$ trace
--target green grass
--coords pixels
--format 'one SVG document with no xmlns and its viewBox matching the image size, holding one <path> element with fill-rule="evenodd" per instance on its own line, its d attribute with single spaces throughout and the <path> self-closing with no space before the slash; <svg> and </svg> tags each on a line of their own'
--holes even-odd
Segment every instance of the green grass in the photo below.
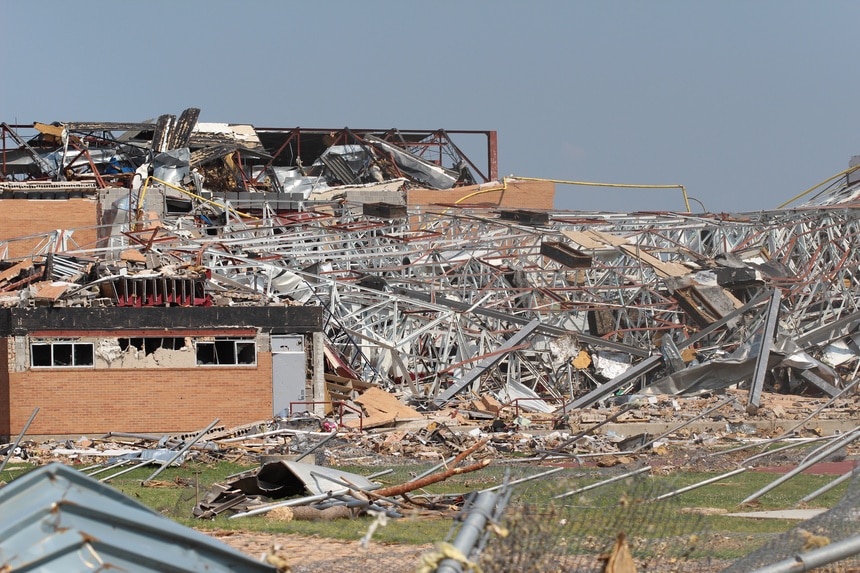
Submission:
<svg viewBox="0 0 860 573">
<path fill-rule="evenodd" d="M 109 484 L 139 502 L 187 526 L 203 529 L 223 529 L 278 533 L 290 533 L 339 539 L 356 540 L 365 534 L 372 518 L 365 517 L 327 522 L 293 521 L 285 522 L 268 519 L 265 515 L 233 519 L 221 515 L 209 521 L 192 518 L 191 509 L 213 484 L 223 482 L 227 476 L 256 468 L 223 462 L 211 463 L 189 462 L 180 467 L 169 467 L 156 478 L 164 487 L 143 487 L 140 482 L 152 475 L 153 467 L 144 467 L 112 479 Z M 765 495 L 751 507 L 742 508 L 738 505 L 744 498 L 778 477 L 772 473 L 747 472 L 672 498 L 671 509 L 681 515 L 682 508 L 720 508 L 731 512 L 792 508 L 799 499 L 836 477 L 800 475 Z M 413 544 L 429 543 L 443 539 L 451 526 L 450 512 L 432 517 L 425 511 L 406 514 L 404 518 L 391 520 L 374 534 L 374 541 Z M 547 506 L 553 494 L 572 490 L 606 478 L 609 474 L 586 468 L 571 468 L 551 477 L 518 486 L 512 507 L 526 504 L 536 507 Z M 511 464 L 496 464 L 478 472 L 456 476 L 427 488 L 426 493 L 442 494 L 464 493 L 496 485 L 503 481 L 506 471 L 515 479 L 543 471 L 548 468 Z M 797 524 L 793 521 L 738 518 L 715 515 L 708 517 L 708 530 L 717 535 L 725 534 L 741 540 L 746 534 L 752 541 L 761 535 L 785 531 Z M 581 516 L 593 515 L 596 524 L 601 518 L 601 504 L 617 504 L 617 493 L 624 488 L 623 482 L 611 492 L 599 488 L 578 496 L 572 496 L 559 501 L 566 506 L 583 506 L 578 511 Z M 714 474 L 680 473 L 671 476 L 648 478 L 658 491 L 667 491 L 705 480 Z M 430 464 L 396 466 L 393 472 L 377 479 L 386 485 L 402 483 L 429 468 Z M 832 507 L 848 486 L 843 485 L 814 500 L 814 507 Z M 7 467 L 2 477 L 7 481 L 31 470 L 32 466 L 21 464 Z M 345 465 L 343 471 L 368 475 L 380 469 Z M 118 470 L 95 476 L 99 479 Z"/>
</svg>

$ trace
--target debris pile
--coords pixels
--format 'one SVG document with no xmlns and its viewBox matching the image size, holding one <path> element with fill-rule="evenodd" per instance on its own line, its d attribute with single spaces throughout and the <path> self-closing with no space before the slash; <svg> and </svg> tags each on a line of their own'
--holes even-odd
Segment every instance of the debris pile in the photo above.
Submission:
<svg viewBox="0 0 860 573">
<path fill-rule="evenodd" d="M 326 200 L 345 198 L 347 189 L 369 188 L 389 192 L 408 187 L 443 189 L 489 181 L 497 176 L 494 162 L 482 167 L 462 152 L 463 140 L 484 139 L 494 155 L 495 132 L 451 130 L 380 130 L 276 128 L 259 128 L 252 125 L 199 122 L 200 108 L 188 108 L 179 115 L 163 114 L 153 122 L 61 122 L 18 125 L 1 124 L 3 140 L 8 140 L 3 161 L 3 174 L 18 180 L 46 180 L 138 189 L 148 175 L 177 191 L 172 204 L 179 209 L 186 205 L 189 190 L 202 195 L 208 192 L 251 193 L 277 193 L 286 204 L 320 196 Z M 10 193 L 51 193 L 40 188 L 11 186 L 4 189 Z M 30 198 L 57 198 L 42 195 Z"/>
<path fill-rule="evenodd" d="M 328 519 L 344 517 L 375 511 L 394 517 L 400 517 L 404 508 L 419 508 L 429 506 L 425 502 L 410 498 L 407 494 L 456 475 L 476 471 L 490 465 L 489 457 L 467 465 L 459 465 L 471 454 L 484 445 L 484 441 L 475 444 L 443 465 L 437 465 L 429 471 L 402 484 L 386 487 L 360 475 L 296 461 L 279 461 L 267 463 L 258 468 L 233 476 L 229 482 L 215 485 L 194 509 L 194 516 L 209 519 L 226 511 L 236 512 L 233 517 L 255 515 L 291 507 L 287 519 Z M 350 511 L 329 511 L 336 506 Z"/>
<path fill-rule="evenodd" d="M 57 306 L 181 306 L 316 305 L 324 308 L 326 394 L 312 399 L 350 408 L 339 424 L 368 429 L 418 420 L 430 412 L 453 408 L 472 419 L 494 421 L 503 407 L 515 409 L 522 425 L 532 419 L 565 428 L 596 420 L 590 410 L 639 400 L 651 406 L 625 411 L 624 416 L 655 417 L 649 397 L 709 395 L 740 387 L 746 394 L 738 399 L 750 421 L 776 415 L 762 405 L 764 392 L 817 397 L 840 397 L 860 367 L 860 311 L 856 294 L 858 207 L 850 190 L 859 183 L 848 178 L 801 208 L 736 214 L 547 212 L 482 207 L 474 204 L 411 205 L 345 200 L 346 195 L 317 196 L 305 190 L 400 181 L 438 191 L 488 179 L 441 134 L 304 133 L 198 123 L 199 110 L 189 109 L 178 118 L 164 114 L 153 124 L 36 124 L 37 136 L 26 140 L 4 123 L 2 132 L 19 144 L 5 159 L 1 198 L 11 200 L 52 185 L 94 184 L 89 192 L 119 192 L 104 206 L 114 219 L 100 222 L 97 246 L 76 244 L 74 229 L 41 235 L 29 256 L 0 259 L 0 303 L 6 307 Z M 434 148 L 454 162 L 423 159 L 417 148 Z M 293 153 L 299 135 L 314 143 Z M 381 399 L 382 391 L 398 396 L 399 404 Z"/>
<path fill-rule="evenodd" d="M 173 462 L 182 463 L 190 459 L 204 463 L 224 461 L 255 465 L 284 461 L 308 461 L 331 466 L 347 465 L 378 466 L 451 460 L 467 451 L 473 459 L 515 459 L 523 461 L 571 461 L 580 465 L 596 460 L 605 465 L 611 456 L 627 459 L 652 456 L 672 447 L 706 449 L 742 443 L 753 444 L 777 435 L 813 438 L 851 429 L 858 410 L 854 398 L 828 399 L 765 393 L 758 418 L 752 421 L 743 408 L 744 390 L 730 390 L 724 395 L 686 398 L 639 396 L 620 404 L 581 410 L 564 419 L 516 411 L 510 406 L 501 407 L 492 419 L 470 419 L 467 412 L 448 409 L 365 430 L 341 425 L 331 416 L 319 417 L 306 412 L 287 418 L 275 418 L 230 428 L 214 424 L 191 443 L 193 434 L 148 435 L 113 431 L 100 437 L 81 437 L 75 440 L 27 439 L 0 448 L 0 455 L 13 461 L 41 465 L 58 461 L 110 479 L 113 471 L 123 472 L 133 465 L 165 464 L 177 451 L 184 450 Z"/>
</svg>

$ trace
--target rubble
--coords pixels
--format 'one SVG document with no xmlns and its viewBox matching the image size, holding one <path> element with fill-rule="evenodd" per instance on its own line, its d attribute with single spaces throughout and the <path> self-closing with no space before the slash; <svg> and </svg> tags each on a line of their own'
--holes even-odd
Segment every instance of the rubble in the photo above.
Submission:
<svg viewBox="0 0 860 573">
<path fill-rule="evenodd" d="M 440 515 L 470 504 L 464 495 L 427 495 L 420 489 L 493 464 L 538 464 L 552 468 L 525 479 L 541 479 L 569 468 L 612 468 L 613 477 L 554 496 L 562 498 L 637 476 L 692 468 L 719 474 L 647 501 L 665 499 L 789 456 L 800 446 L 816 444 L 808 459 L 746 500 L 752 501 L 812 464 L 855 448 L 860 329 L 857 282 L 860 179 L 848 169 L 801 206 L 749 213 L 642 212 L 562 212 L 551 209 L 555 181 L 498 175 L 496 132 L 271 128 L 201 121 L 199 108 L 145 122 L 63 122 L 0 126 L 4 147 L 0 198 L 0 385 L 8 394 L 0 409 L 0 475 L 9 477 L 41 465 L 63 480 L 78 481 L 51 462 L 77 467 L 86 475 L 86 504 L 102 483 L 138 467 L 152 467 L 146 487 L 172 486 L 155 478 L 168 465 L 231 460 L 249 468 L 212 487 L 192 509 L 195 517 L 266 515 L 271 519 L 345 519 L 367 513 L 378 523 L 419 511 Z M 436 464 L 405 482 L 383 485 L 376 474 L 352 473 L 331 467 L 352 464 L 379 469 L 406 462 Z M 91 417 L 83 407 L 117 413 L 97 425 L 130 431 L 90 432 L 77 439 L 56 436 L 57 419 L 79 424 Z M 465 155 L 459 137 L 486 140 L 487 158 L 483 162 Z M 622 570 L 630 559 L 623 532 L 605 566 Z M 65 388 L 84 383 L 72 400 L 45 403 L 58 388 L 54 375 Z M 431 558 L 470 563 L 456 543 Z M 26 481 L 16 479 L 0 496 L 13 497 Z M 223 410 L 230 423 L 203 425 Z M 91 389 L 102 378 L 119 394 Z M 123 411 L 115 402 L 131 395 Z"/>
<path fill-rule="evenodd" d="M 319 338 L 277 341 L 300 358 L 289 366 L 308 383 L 284 398 L 257 437 L 206 438 L 212 455 L 295 455 L 302 431 L 279 423 L 307 410 L 319 438 L 337 429 L 369 454 L 444 460 L 488 436 L 487 451 L 577 458 L 653 448 L 665 439 L 718 440 L 748 432 L 769 433 L 832 397 L 844 396 L 819 413 L 818 422 L 837 412 L 853 413 L 852 385 L 860 368 L 860 311 L 856 294 L 857 180 L 846 177 L 800 207 L 748 213 L 647 212 L 643 213 L 558 212 L 529 205 L 542 181 L 512 176 L 498 179 L 494 132 L 281 129 L 199 122 L 200 109 L 190 108 L 179 115 L 163 114 L 155 122 L 4 125 L 0 212 L 25 212 L 22 201 L 61 220 L 80 201 L 92 203 L 92 225 L 1 238 L 0 305 L 11 334 L 18 310 L 141 309 L 315 308 L 322 315 Z M 64 347 L 39 339 L 34 328 L 8 344 L 18 370 L 86 365 L 96 369 L 187 368 L 220 364 L 217 352 L 230 354 L 231 365 L 263 367 L 276 352 L 277 319 L 267 317 L 273 340 L 231 340 L 221 347 L 205 321 L 198 324 L 194 343 L 174 321 L 156 344 L 149 331 L 116 339 L 96 334 L 91 356 L 67 340 Z M 486 166 L 464 155 L 453 137 L 472 134 L 491 142 Z M 519 197 L 517 205 L 473 203 L 494 193 Z M 20 415 L 1 421 L 12 435 L 20 430 Z M 90 447 L 66 447 L 69 456 L 95 456 Z M 410 201 L 413 191 L 440 201 Z M 50 330 L 69 334 L 60 319 Z"/>
<path fill-rule="evenodd" d="M 327 329 L 329 352 L 348 364 L 355 377 L 343 377 L 405 392 L 413 403 L 444 405 L 468 387 L 481 393 L 488 390 L 505 400 L 512 382 L 526 385 L 544 398 L 581 397 L 585 388 L 608 385 L 605 390 L 676 392 L 720 390 L 729 384 L 764 384 L 790 392 L 835 392 L 858 364 L 854 338 L 858 321 L 853 297 L 839 286 L 843 281 L 811 285 L 783 281 L 775 286 L 783 293 L 773 311 L 755 302 L 763 288 L 743 287 L 745 305 L 733 296 L 729 311 L 703 311 L 686 296 L 669 299 L 687 287 L 662 287 L 658 272 L 651 283 L 614 275 L 627 264 L 570 274 L 561 269 L 535 267 L 523 238 L 497 232 L 492 241 L 519 242 L 518 247 L 494 251 L 510 263 L 519 259 L 534 270 L 515 287 L 505 283 L 505 273 L 523 277 L 475 257 L 458 264 L 452 245 L 387 244 L 368 248 L 386 253 L 378 261 L 362 258 L 367 267 L 357 273 L 354 260 L 337 254 L 331 241 L 370 244 L 395 231 L 390 224 L 372 223 L 374 239 L 341 226 L 295 234 L 272 221 L 272 226 L 242 225 L 228 238 L 198 244 L 164 225 L 151 233 L 158 240 L 142 250 L 124 248 L 116 262 L 95 262 L 74 281 L 39 283 L 46 274 L 47 257 L 8 268 L 5 304 L 114 304 L 118 306 L 299 304 L 316 299 L 332 310 Z M 550 342 L 574 331 L 578 344 L 576 357 L 590 356 L 590 364 L 555 359 Z M 447 268 L 457 268 L 458 281 L 478 282 L 452 299 L 444 293 L 458 291 Z M 312 271 L 302 270 L 321 263 L 314 258 L 312 244 L 325 245 L 328 260 Z M 421 251 L 450 257 L 435 263 L 409 260 Z M 361 279 L 381 275 L 383 288 L 368 288 Z M 768 343 L 770 360 L 755 365 L 762 343 Z M 196 258 L 184 264 L 167 263 L 183 253 Z M 621 294 L 619 302 L 594 297 L 601 292 Z M 505 384 L 498 384 L 499 363 L 509 372 Z M 483 292 L 482 301 L 459 300 L 473 292 Z M 840 332 L 820 331 L 845 318 Z M 277 255 L 277 262 L 259 262 L 263 253 Z M 635 272 L 641 277 L 654 270 L 648 264 Z M 493 228 L 492 219 L 482 219 L 477 226 Z M 537 317 L 524 324 L 521 318 L 526 311 Z M 423 286 L 435 293 L 429 298 L 416 289 Z M 841 348 L 840 360 L 833 363 L 833 348 Z M 402 261 L 384 270 L 374 271 L 393 260 Z M 479 284 L 484 280 L 503 281 L 494 286 Z M 781 312 L 779 323 L 764 320 Z M 52 284 L 51 295 L 37 285 Z M 408 287 L 398 286 L 394 279 L 408 281 Z M 829 285 L 837 288 L 832 294 L 821 290 Z M 249 283 L 249 271 L 260 273 Z M 816 311 L 807 315 L 803 309 L 808 305 Z M 474 237 L 470 247 L 481 252 Z M 220 251 L 229 249 L 229 263 Z M 609 308 L 612 315 L 597 321 Z M 53 255 L 53 265 L 64 258 Z M 591 405 L 573 402 L 575 408 Z"/>
<path fill-rule="evenodd" d="M 515 455 L 523 462 L 539 458 L 548 461 L 625 454 L 650 456 L 656 442 L 689 447 L 747 443 L 753 445 L 799 437 L 813 437 L 852 429 L 858 406 L 851 396 L 825 401 L 819 398 L 764 393 L 760 415 L 765 420 L 749 421 L 742 402 L 745 392 L 736 389 L 725 396 L 686 398 L 642 396 L 626 403 L 572 413 L 561 425 L 558 420 L 521 412 L 520 417 L 531 416 L 532 423 L 524 428 L 518 424 L 512 406 L 502 406 L 493 420 L 464 416 L 465 410 L 430 413 L 382 427 L 363 430 L 342 426 L 339 431 L 323 432 L 333 419 L 303 414 L 292 418 L 265 420 L 233 428 L 214 426 L 195 442 L 192 434 L 145 435 L 116 432 L 97 437 L 85 436 L 76 440 L 24 439 L 0 448 L 0 454 L 19 462 L 27 461 L 40 465 L 56 460 L 94 470 L 122 461 L 147 460 L 151 463 L 164 463 L 166 456 L 184 448 L 189 456 L 211 461 L 229 460 L 258 465 L 282 459 L 296 459 L 311 454 L 325 465 L 402 463 L 412 461 L 442 460 L 462 454 L 480 444 L 479 459 Z M 658 434 L 653 429 L 666 429 Z"/>
</svg>

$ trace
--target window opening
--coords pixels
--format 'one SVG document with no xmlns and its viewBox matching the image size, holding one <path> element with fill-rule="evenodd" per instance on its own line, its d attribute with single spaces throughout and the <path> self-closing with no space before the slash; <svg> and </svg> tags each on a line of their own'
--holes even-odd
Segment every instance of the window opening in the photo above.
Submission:
<svg viewBox="0 0 860 573">
<path fill-rule="evenodd" d="M 198 365 L 256 365 L 256 344 L 253 340 L 233 339 L 223 339 L 217 338 L 211 341 L 196 341 L 196 359 Z"/>
<path fill-rule="evenodd" d="M 63 341 L 55 342 L 35 342 L 31 344 L 31 366 L 36 367 L 90 367 L 94 365 L 94 347 L 92 343 L 86 343 Z"/>
<path fill-rule="evenodd" d="M 185 337 L 133 337 L 131 338 L 119 338 L 118 343 L 122 352 L 131 347 L 143 352 L 147 355 L 152 354 L 161 348 L 172 350 L 181 350 L 185 345 Z"/>
</svg>

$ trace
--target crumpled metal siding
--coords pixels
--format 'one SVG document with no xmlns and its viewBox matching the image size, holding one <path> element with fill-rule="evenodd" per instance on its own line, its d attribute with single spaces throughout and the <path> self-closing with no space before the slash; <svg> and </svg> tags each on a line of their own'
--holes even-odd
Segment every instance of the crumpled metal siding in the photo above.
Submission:
<svg viewBox="0 0 860 573">
<path fill-rule="evenodd" d="M 275 572 L 273 566 L 256 561 L 217 541 L 163 517 L 119 492 L 67 466 L 56 462 L 32 471 L 0 489 L 0 570 L 10 573 L 28 571 L 54 571 L 66 573 L 100 570 L 171 572 Z"/>
</svg>

